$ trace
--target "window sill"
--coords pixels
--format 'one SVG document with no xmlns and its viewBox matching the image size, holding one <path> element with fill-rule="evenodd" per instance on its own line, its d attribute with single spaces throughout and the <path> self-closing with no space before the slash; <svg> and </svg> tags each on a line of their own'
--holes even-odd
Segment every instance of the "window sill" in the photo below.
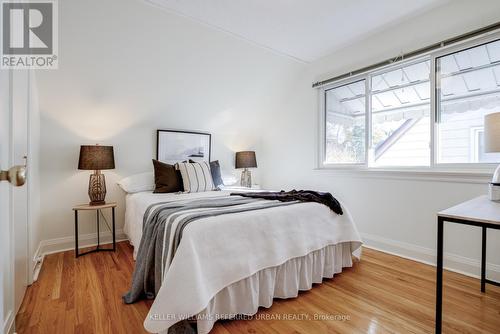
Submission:
<svg viewBox="0 0 500 334">
<path fill-rule="evenodd" d="M 336 166 L 332 167 L 328 166 L 314 169 L 313 172 L 329 175 L 335 174 L 361 178 L 374 178 L 428 181 L 462 183 L 485 184 L 490 183 L 495 168 L 462 169 L 458 170 L 448 169 L 414 168 L 368 168 L 359 166 L 355 167 L 341 166 Z"/>
</svg>

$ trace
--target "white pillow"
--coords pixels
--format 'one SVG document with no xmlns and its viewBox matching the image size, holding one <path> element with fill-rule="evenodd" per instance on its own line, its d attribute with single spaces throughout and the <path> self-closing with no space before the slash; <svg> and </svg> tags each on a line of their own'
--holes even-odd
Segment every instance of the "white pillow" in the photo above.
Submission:
<svg viewBox="0 0 500 334">
<path fill-rule="evenodd" d="M 214 190 L 215 188 L 212 177 L 209 163 L 205 161 L 201 162 L 189 163 L 178 163 L 176 166 L 180 172 L 182 177 L 184 189 L 185 192 L 201 192 Z"/>
<path fill-rule="evenodd" d="M 146 191 L 152 191 L 155 189 L 154 176 L 154 172 L 146 172 L 148 173 L 143 173 L 132 175 L 123 179 L 118 182 L 118 184 L 125 192 L 130 193 L 134 193 Z"/>
<path fill-rule="evenodd" d="M 237 177 L 236 178 L 233 174 L 227 173 L 226 174 L 223 170 L 222 177 L 222 178 L 224 185 L 234 185 L 239 181 Z"/>
</svg>

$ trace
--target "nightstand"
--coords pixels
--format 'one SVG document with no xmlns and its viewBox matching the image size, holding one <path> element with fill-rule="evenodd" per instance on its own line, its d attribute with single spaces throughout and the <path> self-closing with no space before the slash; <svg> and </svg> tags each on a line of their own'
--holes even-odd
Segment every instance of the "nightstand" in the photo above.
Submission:
<svg viewBox="0 0 500 334">
<path fill-rule="evenodd" d="M 75 257 L 77 258 L 80 256 L 95 252 L 106 251 L 116 251 L 115 228 L 115 209 L 117 204 L 113 202 L 100 205 L 93 205 L 85 204 L 74 206 L 73 208 L 75 220 Z M 78 242 L 78 211 L 96 211 L 97 239 L 97 247 L 94 249 L 83 253 L 79 253 Z M 112 211 L 112 231 L 113 248 L 100 248 L 100 230 L 99 232 L 101 210 L 110 208 Z"/>
</svg>

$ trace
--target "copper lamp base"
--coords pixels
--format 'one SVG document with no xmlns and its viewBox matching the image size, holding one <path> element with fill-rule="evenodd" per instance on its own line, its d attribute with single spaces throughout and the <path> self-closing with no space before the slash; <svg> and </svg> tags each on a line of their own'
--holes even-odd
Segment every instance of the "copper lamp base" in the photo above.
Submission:
<svg viewBox="0 0 500 334">
<path fill-rule="evenodd" d="M 93 174 L 90 175 L 88 193 L 90 200 L 89 205 L 102 205 L 106 203 L 105 201 L 106 191 L 105 176 L 100 171 L 96 170 Z"/>
</svg>

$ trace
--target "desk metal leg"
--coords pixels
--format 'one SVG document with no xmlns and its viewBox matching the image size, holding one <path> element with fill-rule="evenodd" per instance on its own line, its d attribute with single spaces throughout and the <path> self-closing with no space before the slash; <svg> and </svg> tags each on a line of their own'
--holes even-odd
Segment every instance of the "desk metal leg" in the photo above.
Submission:
<svg viewBox="0 0 500 334">
<path fill-rule="evenodd" d="M 96 214 L 97 230 L 97 245 L 96 249 L 99 249 L 100 245 L 100 210 L 96 210 L 97 216 Z"/>
<path fill-rule="evenodd" d="M 486 277 L 486 254 L 487 234 L 487 228 L 483 226 L 482 229 L 482 247 L 481 268 L 481 292 L 485 293 Z"/>
<path fill-rule="evenodd" d="M 77 258 L 79 256 L 78 251 L 78 210 L 73 211 L 75 212 L 75 257 Z"/>
<path fill-rule="evenodd" d="M 115 228 L 115 209 L 116 208 L 112 207 L 112 229 L 113 247 L 113 251 L 117 250 L 116 249 L 116 245 Z"/>
<path fill-rule="evenodd" d="M 436 302 L 435 333 L 440 334 L 442 330 L 442 300 L 443 270 L 443 237 L 444 219 L 438 216 L 437 246 L 437 264 L 436 268 L 437 272 L 436 279 Z"/>
</svg>

